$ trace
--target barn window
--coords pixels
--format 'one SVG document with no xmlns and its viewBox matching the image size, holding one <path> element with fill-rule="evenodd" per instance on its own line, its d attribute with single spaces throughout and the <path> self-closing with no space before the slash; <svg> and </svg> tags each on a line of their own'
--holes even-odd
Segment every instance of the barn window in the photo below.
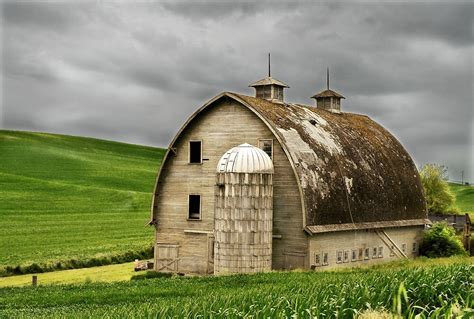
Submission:
<svg viewBox="0 0 474 319">
<path fill-rule="evenodd" d="M 343 252 L 341 251 L 337 251 L 337 263 L 342 263 L 343 261 Z"/>
<path fill-rule="evenodd" d="M 314 261 L 316 266 L 320 266 L 321 264 L 321 257 L 319 253 L 317 253 L 316 252 Z"/>
<path fill-rule="evenodd" d="M 358 259 L 361 260 L 363 259 L 363 250 L 364 249 L 360 248 L 359 249 Z"/>
<path fill-rule="evenodd" d="M 328 253 L 323 253 L 323 265 L 328 265 Z"/>
<path fill-rule="evenodd" d="M 381 245 L 378 249 L 378 258 L 383 258 L 383 248 Z"/>
<path fill-rule="evenodd" d="M 258 147 L 261 149 L 273 160 L 273 140 L 271 139 L 260 139 L 258 142 Z"/>
<path fill-rule="evenodd" d="M 364 255 L 364 259 L 367 259 L 365 260 L 369 259 L 370 255 L 369 257 L 370 253 L 369 248 L 365 248 Z"/>
<path fill-rule="evenodd" d="M 402 245 L 402 252 L 405 253 L 406 253 L 406 245 L 404 242 Z"/>
<path fill-rule="evenodd" d="M 201 164 L 202 162 L 202 141 L 190 141 L 189 144 L 189 163 L 194 164 Z"/>
<path fill-rule="evenodd" d="M 395 248 L 393 244 L 390 248 L 390 256 L 394 256 L 395 254 L 394 250 Z"/>
<path fill-rule="evenodd" d="M 271 98 L 271 87 L 270 85 L 266 85 L 265 87 L 264 85 L 263 91 L 264 89 L 263 98 L 266 99 Z"/>
<path fill-rule="evenodd" d="M 417 244 L 415 241 L 412 246 L 412 252 L 415 253 L 417 252 Z"/>
<path fill-rule="evenodd" d="M 357 252 L 354 248 L 352 251 L 352 260 L 353 262 L 357 260 Z"/>
<path fill-rule="evenodd" d="M 377 248 L 378 247 L 373 247 L 373 251 L 372 258 L 378 258 L 377 255 L 378 255 Z"/>
<path fill-rule="evenodd" d="M 193 220 L 197 220 L 201 219 L 201 196 L 196 194 L 191 194 L 189 195 L 188 208 L 188 219 Z"/>
<path fill-rule="evenodd" d="M 349 261 L 349 251 L 345 250 L 347 251 L 344 251 L 344 263 L 350 262 Z"/>
</svg>

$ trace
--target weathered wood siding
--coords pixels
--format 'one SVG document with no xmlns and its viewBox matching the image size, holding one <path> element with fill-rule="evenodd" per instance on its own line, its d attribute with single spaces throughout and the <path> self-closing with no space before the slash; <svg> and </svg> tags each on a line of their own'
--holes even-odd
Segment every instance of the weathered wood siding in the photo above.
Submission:
<svg viewBox="0 0 474 319">
<path fill-rule="evenodd" d="M 303 230 L 301 201 L 295 176 L 288 160 L 280 145 L 266 125 L 250 110 L 236 102 L 220 100 L 197 116 L 182 133 L 174 145 L 177 155 L 171 155 L 164 164 L 155 196 L 154 216 L 157 220 L 156 243 L 178 244 L 178 272 L 209 272 L 209 261 L 211 233 L 214 229 L 214 192 L 217 164 L 221 156 L 229 149 L 243 143 L 258 145 L 258 139 L 273 139 L 274 185 L 274 207 L 273 230 L 274 237 L 272 262 L 273 268 L 298 267 L 308 266 L 307 249 L 307 237 Z M 188 194 L 201 194 L 201 220 L 187 220 Z M 190 140 L 202 140 L 202 156 L 204 160 L 202 164 L 188 164 L 188 144 Z"/>
<path fill-rule="evenodd" d="M 311 237 L 309 241 L 309 251 L 310 267 L 320 270 L 343 267 L 353 267 L 366 264 L 372 264 L 385 262 L 401 258 L 400 254 L 394 246 L 395 253 L 391 253 L 392 245 L 382 233 L 380 237 L 374 230 L 364 230 L 360 231 L 346 231 L 318 234 Z M 410 226 L 408 227 L 393 228 L 383 229 L 386 234 L 401 250 L 405 243 L 405 253 L 408 258 L 412 258 L 418 255 L 418 251 L 423 235 L 424 226 Z M 349 254 L 349 259 L 340 263 L 337 262 L 337 251 L 346 252 Z M 359 258 L 359 250 L 362 249 L 363 255 L 367 247 L 369 250 L 369 258 Z M 327 265 L 323 265 L 323 254 L 328 253 L 328 261 Z M 321 260 L 320 265 L 316 265 L 315 255 L 319 254 Z M 357 256 L 356 260 L 352 260 L 352 251 L 355 250 Z M 382 246 L 382 257 L 378 255 L 378 250 Z M 377 256 L 374 259 L 373 252 L 375 247 L 377 250 Z M 412 249 L 415 242 L 415 250 Z"/>
</svg>

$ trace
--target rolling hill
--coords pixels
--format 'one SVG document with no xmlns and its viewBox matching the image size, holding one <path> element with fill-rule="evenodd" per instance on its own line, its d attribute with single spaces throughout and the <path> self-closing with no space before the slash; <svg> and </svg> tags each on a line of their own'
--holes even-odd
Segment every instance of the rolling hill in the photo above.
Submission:
<svg viewBox="0 0 474 319">
<path fill-rule="evenodd" d="M 0 130 L 0 230 L 0 267 L 52 262 L 65 260 L 117 255 L 151 246 L 153 238 L 153 228 L 145 226 L 148 218 L 154 181 L 165 150 L 162 149 L 80 137 L 40 133 Z"/>
<path fill-rule="evenodd" d="M 466 213 L 470 214 L 472 220 L 474 217 L 474 186 L 455 184 L 457 183 L 449 183 L 449 185 L 456 198 L 455 205 L 461 213 Z"/>
</svg>

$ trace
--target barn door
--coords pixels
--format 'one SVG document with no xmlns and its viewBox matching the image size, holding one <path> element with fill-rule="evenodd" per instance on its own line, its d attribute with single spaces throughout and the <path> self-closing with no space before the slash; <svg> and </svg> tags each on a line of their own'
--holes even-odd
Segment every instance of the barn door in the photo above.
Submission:
<svg viewBox="0 0 474 319">
<path fill-rule="evenodd" d="M 207 273 L 209 274 L 213 274 L 214 272 L 214 248 L 215 242 L 214 235 L 208 235 L 208 245 L 207 268 Z"/>
<path fill-rule="evenodd" d="M 157 247 L 156 255 L 157 253 L 156 261 L 157 265 L 156 266 L 156 271 L 161 272 L 178 272 L 178 251 L 179 245 L 175 244 L 157 244 L 156 249 Z"/>
</svg>

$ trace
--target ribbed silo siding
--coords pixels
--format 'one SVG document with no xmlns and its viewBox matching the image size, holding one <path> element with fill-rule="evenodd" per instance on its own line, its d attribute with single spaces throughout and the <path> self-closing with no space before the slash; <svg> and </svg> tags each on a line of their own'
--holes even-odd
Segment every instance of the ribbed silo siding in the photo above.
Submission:
<svg viewBox="0 0 474 319">
<path fill-rule="evenodd" d="M 215 220 L 215 273 L 239 273 L 267 271 L 271 270 L 272 262 L 273 187 L 273 179 L 272 174 L 262 173 L 217 173 Z"/>
</svg>

